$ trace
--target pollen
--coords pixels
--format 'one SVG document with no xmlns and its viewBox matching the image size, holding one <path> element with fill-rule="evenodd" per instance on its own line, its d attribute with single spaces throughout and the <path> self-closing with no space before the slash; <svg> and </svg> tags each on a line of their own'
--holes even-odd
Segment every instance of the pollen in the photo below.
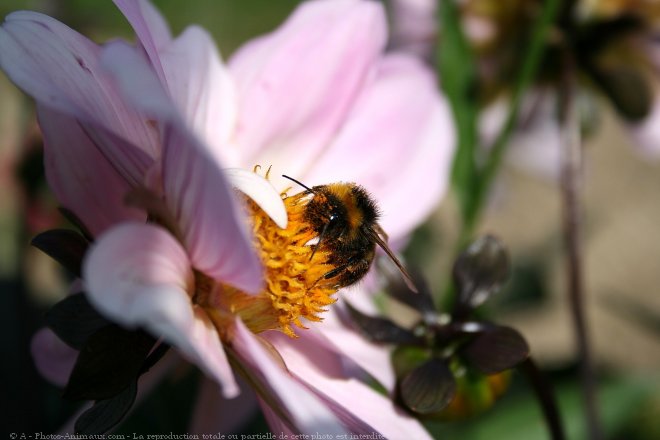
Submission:
<svg viewBox="0 0 660 440">
<path fill-rule="evenodd" d="M 303 193 L 283 199 L 288 215 L 288 224 L 286 229 L 279 228 L 257 204 L 247 199 L 246 204 L 251 220 L 256 248 L 260 254 L 265 270 L 266 286 L 259 295 L 249 295 L 229 286 L 223 286 L 216 297 L 221 307 L 233 314 L 237 314 L 254 333 L 277 328 L 291 337 L 296 337 L 292 327 L 306 328 L 302 319 L 313 321 L 322 321 L 321 315 L 336 300 L 333 296 L 339 288 L 334 281 L 324 277 L 336 267 L 328 263 L 328 252 L 320 249 L 315 252 L 314 240 L 318 240 L 318 236 L 305 219 L 305 209 L 309 195 Z"/>
</svg>

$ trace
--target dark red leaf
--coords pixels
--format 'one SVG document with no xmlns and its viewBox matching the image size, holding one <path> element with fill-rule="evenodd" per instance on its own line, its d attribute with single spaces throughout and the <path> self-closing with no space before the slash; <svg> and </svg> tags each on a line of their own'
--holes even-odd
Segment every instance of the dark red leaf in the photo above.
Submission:
<svg viewBox="0 0 660 440">
<path fill-rule="evenodd" d="M 83 236 L 74 230 L 66 229 L 56 229 L 43 232 L 32 239 L 31 244 L 50 256 L 61 264 L 75 276 L 81 277 L 82 260 L 88 247 L 89 243 Z"/>
<path fill-rule="evenodd" d="M 401 276 L 388 276 L 388 284 L 386 288 L 386 293 L 393 298 L 409 306 L 418 311 L 423 315 L 436 313 L 436 311 L 429 286 L 425 279 L 417 269 L 409 268 L 408 270 L 418 291 L 417 293 L 413 292 L 408 286 Z"/>
<path fill-rule="evenodd" d="M 64 397 L 73 400 L 102 400 L 111 398 L 120 393 L 138 377 L 144 362 L 155 342 L 154 338 L 141 331 L 130 331 L 114 325 L 110 325 L 101 329 L 92 335 L 80 352 L 68 383 L 64 391 Z"/>
<path fill-rule="evenodd" d="M 120 422 L 128 412 L 134 403 L 137 395 L 137 381 L 133 381 L 120 393 L 109 399 L 96 401 L 92 407 L 79 416 L 75 423 L 74 428 L 76 434 L 91 435 L 97 435 L 106 433 Z"/>
<path fill-rule="evenodd" d="M 414 369 L 409 373 L 399 382 L 398 387 L 400 398 L 407 408 L 419 414 L 432 414 L 441 410 L 450 403 L 456 391 L 456 383 L 452 373 L 447 365 L 443 360 L 436 358 L 432 358 L 420 366 Z"/>
<path fill-rule="evenodd" d="M 363 336 L 373 342 L 380 343 L 407 344 L 418 344 L 423 342 L 421 338 L 417 336 L 410 331 L 400 327 L 388 319 L 380 317 L 374 317 L 366 315 L 351 306 L 347 302 L 347 307 L 354 324 Z"/>
<path fill-rule="evenodd" d="M 529 356 L 529 346 L 523 337 L 515 330 L 509 327 L 497 326 L 478 335 L 461 350 L 461 354 L 469 365 L 484 374 L 494 374 L 511 368 L 523 361 Z"/>
<path fill-rule="evenodd" d="M 73 225 L 77 228 L 80 232 L 89 242 L 93 242 L 93 237 L 89 230 L 74 212 L 64 207 L 59 207 L 58 209 L 63 216 Z"/>
<path fill-rule="evenodd" d="M 56 333 L 59 338 L 72 347 L 79 350 L 83 347 L 91 335 L 110 323 L 91 307 L 84 293 L 71 295 L 54 305 L 46 314 L 46 325 Z"/>
<path fill-rule="evenodd" d="M 476 240 L 459 256 L 454 265 L 453 276 L 458 296 L 457 307 L 461 309 L 477 307 L 487 300 L 492 294 L 497 292 L 509 276 L 510 267 L 508 254 L 502 243 L 493 236 L 487 235 Z"/>
</svg>

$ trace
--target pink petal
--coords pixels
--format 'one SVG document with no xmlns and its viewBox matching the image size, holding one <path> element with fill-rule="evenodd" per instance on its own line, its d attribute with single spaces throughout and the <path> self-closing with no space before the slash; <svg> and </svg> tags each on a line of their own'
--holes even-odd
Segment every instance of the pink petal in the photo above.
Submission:
<svg viewBox="0 0 660 440">
<path fill-rule="evenodd" d="M 46 175 L 51 188 L 62 205 L 75 213 L 82 221 L 92 234 L 96 236 L 117 222 L 129 219 L 142 220 L 146 218 L 145 214 L 137 210 L 129 208 L 124 204 L 124 196 L 130 188 L 128 183 L 104 156 L 80 123 L 73 118 L 62 113 L 38 106 L 38 117 L 44 137 L 44 159 Z"/>
<path fill-rule="evenodd" d="M 660 157 L 660 94 L 655 94 L 654 101 L 651 110 L 644 120 L 636 124 L 628 124 L 629 131 L 633 140 L 638 146 L 641 153 L 649 158 L 656 159 Z"/>
<path fill-rule="evenodd" d="M 296 438 L 292 436 L 299 434 L 293 431 L 280 416 L 277 412 L 272 409 L 264 400 L 259 398 L 258 401 L 262 412 L 271 432 L 277 433 L 278 437 L 281 436 L 284 438 Z"/>
<path fill-rule="evenodd" d="M 249 197 L 275 222 L 277 226 L 283 229 L 287 228 L 288 218 L 285 206 L 282 198 L 269 181 L 254 172 L 238 168 L 230 168 L 224 170 L 226 175 L 233 187 L 239 190 Z"/>
<path fill-rule="evenodd" d="M 287 414 L 294 426 L 289 426 L 295 432 L 312 434 L 318 432 L 335 436 L 346 433 L 344 429 L 335 416 L 324 404 L 307 389 L 291 377 L 257 339 L 238 318 L 235 323 L 234 339 L 232 345 L 243 363 L 258 379 L 267 390 L 279 403 L 278 407 Z"/>
<path fill-rule="evenodd" d="M 440 97 L 431 71 L 413 57 L 404 55 L 389 55 L 379 63 L 374 81 L 364 92 L 335 141 L 324 153 L 313 162 L 311 170 L 304 177 L 306 184 L 313 185 L 341 181 L 352 181 L 360 184 L 372 193 L 383 213 L 381 225 L 393 241 L 406 234 L 423 220 L 439 202 L 447 188 L 455 139 L 451 116 L 446 102 Z"/>
<path fill-rule="evenodd" d="M 115 4 L 122 12 L 133 28 L 141 45 L 147 54 L 157 74 L 162 81 L 165 82 L 165 75 L 160 60 L 159 49 L 169 44 L 172 38 L 168 25 L 164 19 L 153 5 L 147 0 L 113 0 Z"/>
<path fill-rule="evenodd" d="M 144 327 L 156 336 L 161 337 L 175 346 L 222 385 L 226 397 L 235 397 L 239 392 L 216 330 L 203 311 L 193 307 L 189 295 L 194 281 L 191 267 L 184 249 L 165 229 L 149 224 L 127 222 L 110 230 L 99 238 L 88 253 L 84 263 L 83 272 L 90 301 L 99 311 L 114 321 L 128 328 Z"/>
<path fill-rule="evenodd" d="M 37 369 L 42 376 L 57 386 L 64 387 L 67 383 L 76 361 L 78 355 L 78 351 L 70 347 L 58 338 L 53 331 L 48 328 L 43 328 L 34 335 L 31 344 L 31 352 Z"/>
<path fill-rule="evenodd" d="M 139 111 L 155 119 L 161 119 L 165 121 L 171 121 L 179 115 L 164 87 L 156 76 L 152 68 L 135 48 L 122 41 L 114 41 L 105 46 L 100 55 L 100 65 L 117 86 L 119 92 L 128 103 Z"/>
<path fill-rule="evenodd" d="M 175 213 L 183 234 L 183 239 L 194 267 L 208 275 L 251 293 L 258 293 L 263 287 L 263 271 L 261 262 L 251 244 L 251 239 L 247 231 L 247 219 L 243 211 L 235 201 L 231 188 L 223 174 L 221 167 L 208 151 L 195 144 L 191 144 L 191 139 L 173 129 L 164 135 L 165 148 L 163 166 L 163 178 L 166 201 L 171 212 Z"/>
<path fill-rule="evenodd" d="M 240 396 L 235 399 L 227 400 L 222 394 L 216 383 L 206 379 L 200 380 L 198 395 L 192 415 L 192 419 L 189 432 L 199 434 L 207 434 L 212 433 L 227 434 L 236 432 L 246 424 L 255 414 L 258 409 L 257 400 L 254 393 L 244 381 L 239 377 L 237 381 L 240 387 Z"/>
<path fill-rule="evenodd" d="M 395 378 L 390 359 L 390 351 L 382 346 L 373 344 L 343 324 L 335 309 L 340 305 L 336 305 L 324 315 L 324 321 L 320 323 L 311 323 L 306 333 L 310 333 L 309 337 L 315 337 L 318 343 L 327 348 L 346 357 L 370 375 L 389 391 L 394 390 Z"/>
<path fill-rule="evenodd" d="M 185 126 L 174 106 L 151 69 L 130 47 L 122 44 L 114 44 L 107 47 L 103 54 L 103 65 L 116 79 L 127 99 L 131 100 L 135 107 L 165 122 L 163 136 L 163 187 L 167 206 L 178 222 L 183 241 L 194 267 L 210 276 L 228 283 L 248 292 L 259 293 L 263 284 L 263 279 L 261 262 L 253 249 L 251 237 L 247 231 L 247 220 L 236 202 L 233 192 L 223 173 L 221 164 L 208 148 L 197 140 Z M 128 74 L 123 66 L 132 66 Z"/>
<path fill-rule="evenodd" d="M 345 118 L 360 90 L 371 75 L 371 68 L 384 47 L 386 36 L 386 24 L 383 9 L 377 2 L 342 0 L 325 0 L 302 3 L 285 23 L 273 33 L 249 43 L 238 51 L 230 61 L 229 66 L 238 87 L 239 112 L 235 140 L 242 154 L 244 166 L 273 165 L 277 175 L 283 173 L 298 177 L 333 137 Z"/>
<path fill-rule="evenodd" d="M 236 100 L 233 82 L 220 58 L 215 44 L 210 36 L 204 29 L 194 26 L 187 28 L 182 35 L 173 41 L 167 23 L 149 1 L 141 1 L 114 0 L 116 4 L 132 25 L 142 46 L 145 50 L 157 75 L 193 131 L 228 164 L 236 164 L 235 151 L 226 147 L 226 143 L 235 126 L 236 112 Z"/>
<path fill-rule="evenodd" d="M 193 26 L 186 29 L 182 35 L 160 51 L 160 59 L 165 72 L 166 84 L 172 98 L 190 129 L 226 164 L 237 164 L 237 159 L 231 155 L 236 152 L 226 146 L 235 127 L 236 113 L 236 93 L 233 81 L 220 58 L 216 47 L 210 35 L 201 28 Z"/>
<path fill-rule="evenodd" d="M 140 114 L 126 104 L 99 65 L 100 48 L 89 40 L 58 21 L 38 13 L 21 11 L 7 15 L 0 31 L 0 66 L 16 84 L 42 104 L 72 115 L 86 122 L 92 122 L 123 138 L 142 149 L 153 158 L 157 152 L 157 140 L 155 131 Z"/>
<path fill-rule="evenodd" d="M 420 422 L 396 407 L 389 398 L 378 393 L 365 384 L 355 379 L 345 377 L 341 358 L 335 354 L 319 347 L 314 338 L 309 338 L 304 334 L 298 339 L 294 340 L 278 333 L 271 332 L 268 337 L 285 361 L 291 373 L 314 390 L 327 401 L 340 416 L 351 432 L 369 434 L 377 432 L 389 439 L 431 439 L 430 435 L 425 430 Z"/>
</svg>

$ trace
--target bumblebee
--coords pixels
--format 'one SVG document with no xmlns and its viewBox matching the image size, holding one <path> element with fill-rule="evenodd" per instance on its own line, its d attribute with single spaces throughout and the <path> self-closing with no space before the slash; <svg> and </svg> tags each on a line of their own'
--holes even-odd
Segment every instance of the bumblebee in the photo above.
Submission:
<svg viewBox="0 0 660 440">
<path fill-rule="evenodd" d="M 366 275 L 374 260 L 377 245 L 384 251 L 400 270 L 412 291 L 417 291 L 409 274 L 387 244 L 387 236 L 378 223 L 379 211 L 375 202 L 364 188 L 354 183 L 337 183 L 309 187 L 291 177 L 283 175 L 283 177 L 296 183 L 307 190 L 296 197 L 308 198 L 304 211 L 305 222 L 315 231 L 318 240 L 314 245 L 314 252 L 323 251 L 328 255 L 326 263 L 334 268 L 325 273 L 318 282 L 331 280 L 337 288 L 347 287 L 359 281 Z"/>
</svg>

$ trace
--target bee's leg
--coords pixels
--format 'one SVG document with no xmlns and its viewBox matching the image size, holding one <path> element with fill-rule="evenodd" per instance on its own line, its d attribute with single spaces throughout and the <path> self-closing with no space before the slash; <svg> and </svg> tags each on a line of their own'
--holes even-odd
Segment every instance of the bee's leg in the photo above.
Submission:
<svg viewBox="0 0 660 440">
<path fill-rule="evenodd" d="M 321 280 L 330 280 L 338 276 L 337 285 L 341 287 L 345 287 L 359 281 L 368 271 L 372 261 L 362 258 L 352 257 L 345 263 L 327 272 L 314 283 L 312 287 L 316 286 Z"/>
<path fill-rule="evenodd" d="M 340 265 L 329 271 L 320 277 L 309 287 L 310 289 L 316 287 L 321 281 L 328 280 L 334 278 L 338 276 L 348 269 L 352 263 L 350 260 L 347 263 Z M 341 285 L 341 282 L 337 283 Z"/>
<path fill-rule="evenodd" d="M 323 279 L 325 280 L 333 278 L 337 276 L 348 269 L 353 263 L 349 261 L 348 263 L 344 264 L 333 269 L 325 273 L 319 280 Z"/>
</svg>

